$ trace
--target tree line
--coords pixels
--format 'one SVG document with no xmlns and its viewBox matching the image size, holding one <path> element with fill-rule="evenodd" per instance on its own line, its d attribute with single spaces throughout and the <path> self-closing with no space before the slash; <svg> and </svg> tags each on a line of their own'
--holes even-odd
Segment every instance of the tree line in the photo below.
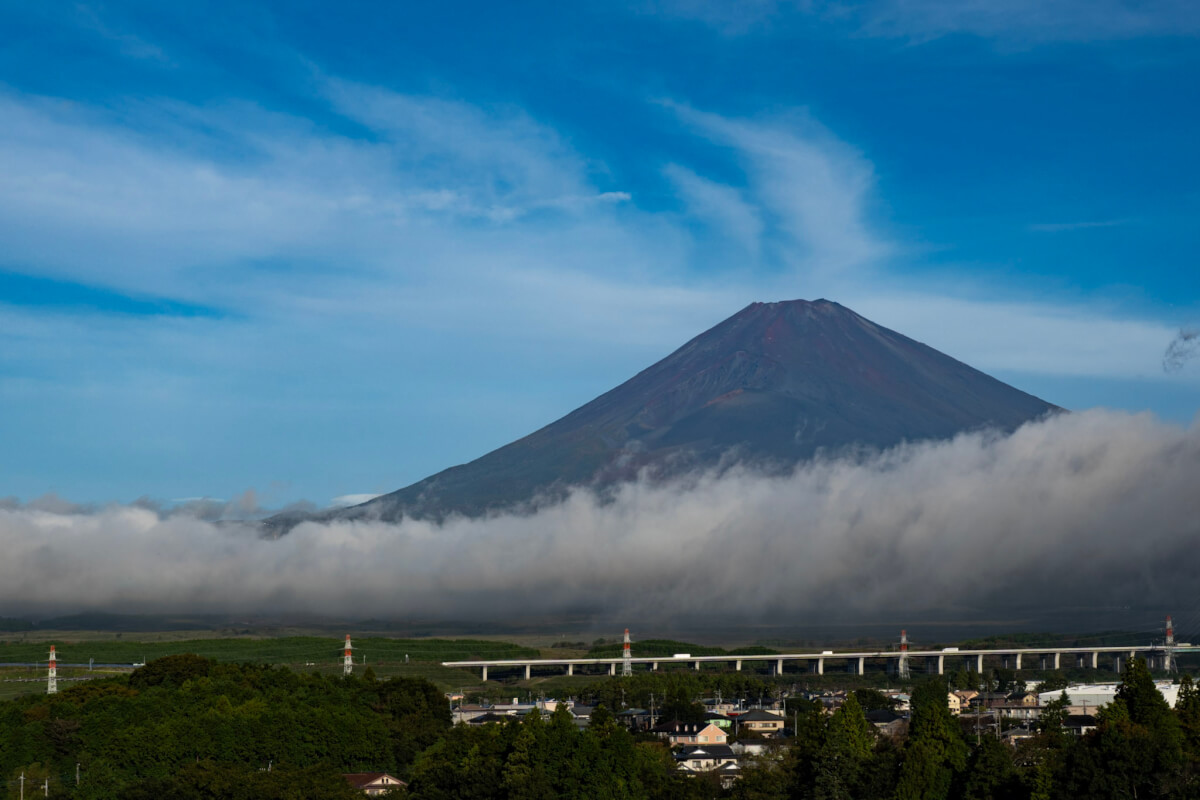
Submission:
<svg viewBox="0 0 1200 800">
<path fill-rule="evenodd" d="M 726 789 L 714 779 L 685 777 L 662 741 L 624 729 L 609 711 L 653 701 L 661 719 L 702 717 L 701 692 L 751 697 L 772 687 L 751 676 L 652 675 L 602 681 L 592 686 L 586 699 L 599 704 L 582 731 L 564 705 L 547 717 L 536 713 L 498 725 L 452 726 L 448 702 L 435 685 L 418 678 L 331 677 L 257 664 L 225 664 L 189 654 L 154 660 L 131 675 L 79 684 L 52 696 L 28 696 L 0 704 L 0 773 L 8 797 L 17 798 L 23 773 L 26 798 L 40 797 L 47 782 L 51 798 L 287 800 L 362 797 L 341 776 L 348 772 L 386 771 L 410 782 L 405 796 L 427 800 L 549 800 L 555 798 L 789 800 L 794 797 L 827 800 L 1065 800 L 1069 798 L 1200 798 L 1200 693 L 1185 675 L 1176 709 L 1168 707 L 1142 660 L 1127 664 L 1115 702 L 1100 711 L 1096 730 L 1079 738 L 1066 730 L 1066 698 L 1046 707 L 1034 736 L 1013 746 L 993 737 L 968 735 L 946 706 L 947 683 L 935 678 L 914 687 L 907 738 L 878 737 L 863 711 L 888 703 L 880 692 L 859 690 L 833 714 L 798 698 L 789 700 L 788 723 L 793 733 L 765 755 L 743 761 L 741 779 Z"/>
</svg>

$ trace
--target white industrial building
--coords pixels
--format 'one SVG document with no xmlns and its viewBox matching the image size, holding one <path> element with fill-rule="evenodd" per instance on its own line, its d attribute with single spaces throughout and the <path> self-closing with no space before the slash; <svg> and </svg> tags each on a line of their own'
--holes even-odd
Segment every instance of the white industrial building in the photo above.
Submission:
<svg viewBox="0 0 1200 800">
<path fill-rule="evenodd" d="M 1119 683 L 1105 683 L 1103 684 L 1089 684 L 1069 685 L 1065 690 L 1070 701 L 1069 713 L 1084 714 L 1094 713 L 1097 708 L 1109 704 L 1115 699 Z M 1178 698 L 1179 686 L 1169 681 L 1156 681 L 1155 685 L 1171 707 L 1175 707 Z M 1059 698 L 1064 690 L 1057 690 L 1039 693 L 1039 707 Z"/>
</svg>

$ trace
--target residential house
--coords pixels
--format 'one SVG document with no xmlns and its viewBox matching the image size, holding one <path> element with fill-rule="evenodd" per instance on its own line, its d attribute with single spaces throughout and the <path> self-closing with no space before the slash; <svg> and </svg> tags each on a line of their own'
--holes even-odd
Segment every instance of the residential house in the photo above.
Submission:
<svg viewBox="0 0 1200 800">
<path fill-rule="evenodd" d="M 865 712 L 865 717 L 880 735 L 896 738 L 902 737 L 907 729 L 907 722 L 904 718 L 892 711 L 885 709 L 879 709 Z"/>
<path fill-rule="evenodd" d="M 710 712 L 705 715 L 705 722 L 718 726 L 724 730 L 729 731 L 733 725 L 733 718 L 722 714 Z"/>
<path fill-rule="evenodd" d="M 1065 730 L 1077 736 L 1082 736 L 1093 730 L 1097 727 L 1098 722 L 1096 716 L 1089 714 L 1070 714 L 1065 719 L 1063 724 Z"/>
<path fill-rule="evenodd" d="M 732 740 L 729 742 L 730 746 L 734 753 L 740 756 L 760 756 L 769 752 L 773 746 L 771 742 L 761 739 Z"/>
<path fill-rule="evenodd" d="M 1002 739 L 1011 745 L 1015 745 L 1020 741 L 1034 737 L 1034 732 L 1029 726 L 1020 726 L 1003 731 L 1000 735 Z"/>
<path fill-rule="evenodd" d="M 486 713 L 467 720 L 466 724 L 474 726 L 489 724 L 504 723 L 511 719 L 513 715 L 500 714 L 490 711 Z"/>
<path fill-rule="evenodd" d="M 765 736 L 775 736 L 782 732 L 785 721 L 783 716 L 771 712 L 755 709 L 736 716 L 736 727 L 742 731 L 752 731 Z"/>
<path fill-rule="evenodd" d="M 679 745 L 725 745 L 727 741 L 727 733 L 719 727 L 709 723 L 686 723 L 678 721 L 672 721 L 653 727 L 651 732 L 667 739 L 672 746 Z"/>
<path fill-rule="evenodd" d="M 469 722 L 474 719 L 489 713 L 493 710 L 488 706 L 473 704 L 462 704 L 452 709 L 452 721 L 456 724 L 460 722 Z"/>
<path fill-rule="evenodd" d="M 948 692 L 947 699 L 948 706 L 951 714 L 958 715 L 962 712 L 962 700 L 955 692 Z"/>
<path fill-rule="evenodd" d="M 719 777 L 723 787 L 728 788 L 740 774 L 738 766 L 739 755 L 726 745 L 709 745 L 701 746 L 687 747 L 674 755 L 679 771 L 693 775 L 708 773 L 714 773 Z"/>
<path fill-rule="evenodd" d="M 349 782 L 352 787 L 358 789 L 368 796 L 380 796 L 394 789 L 406 787 L 406 783 L 387 773 L 377 772 L 370 773 L 358 773 L 344 774 L 344 778 Z"/>
</svg>

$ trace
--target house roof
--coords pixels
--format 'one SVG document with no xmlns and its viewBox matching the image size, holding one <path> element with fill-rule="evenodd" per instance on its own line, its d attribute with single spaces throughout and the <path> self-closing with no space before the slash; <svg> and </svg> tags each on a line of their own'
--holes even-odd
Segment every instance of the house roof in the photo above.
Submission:
<svg viewBox="0 0 1200 800">
<path fill-rule="evenodd" d="M 867 711 L 864 715 L 868 722 L 875 724 L 885 724 L 893 722 L 902 718 L 901 716 L 887 709 L 876 709 L 878 710 Z"/>
<path fill-rule="evenodd" d="M 649 730 L 654 733 L 698 733 L 711 725 L 708 721 L 695 723 L 685 722 L 677 720 L 672 720 L 658 724 Z"/>
<path fill-rule="evenodd" d="M 777 714 L 756 709 L 743 713 L 737 717 L 738 721 L 744 722 L 745 721 L 778 722 L 782 723 L 785 719 Z"/>
<path fill-rule="evenodd" d="M 686 747 L 674 756 L 678 760 L 682 760 L 701 757 L 726 758 L 737 758 L 738 756 L 729 745 L 713 744 L 715 745 L 699 745 Z"/>
<path fill-rule="evenodd" d="M 352 787 L 360 789 L 367 787 L 380 781 L 386 777 L 398 785 L 407 786 L 404 782 L 387 773 L 381 772 L 368 772 L 366 773 L 354 773 L 344 774 L 343 777 L 349 782 Z"/>
<path fill-rule="evenodd" d="M 492 723 L 498 723 L 507 722 L 510 718 L 509 716 L 492 712 L 475 717 L 466 722 L 470 725 L 478 725 Z"/>
</svg>

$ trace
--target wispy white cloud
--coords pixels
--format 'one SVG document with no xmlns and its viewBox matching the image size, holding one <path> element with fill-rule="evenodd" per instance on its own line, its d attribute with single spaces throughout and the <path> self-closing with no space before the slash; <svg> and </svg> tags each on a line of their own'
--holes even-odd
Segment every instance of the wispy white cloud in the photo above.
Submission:
<svg viewBox="0 0 1200 800">
<path fill-rule="evenodd" d="M 80 3 L 75 6 L 73 18 L 80 27 L 91 32 L 116 45 L 120 52 L 127 57 L 138 59 L 147 59 L 164 62 L 169 60 L 161 47 L 134 33 L 119 29 L 103 19 L 100 13 L 95 7 Z"/>
<path fill-rule="evenodd" d="M 343 508 L 358 505 L 367 502 L 380 496 L 380 494 L 362 493 L 356 494 L 349 494 L 331 498 L 330 506 L 334 508 Z"/>
<path fill-rule="evenodd" d="M 665 174 L 674 185 L 690 216 L 714 226 L 734 240 L 751 257 L 758 258 L 764 226 L 759 211 L 744 199 L 740 190 L 705 178 L 678 164 L 668 164 L 664 169 Z"/>
<path fill-rule="evenodd" d="M 633 6 L 635 13 L 655 13 L 678 19 L 699 22 L 726 36 L 752 35 L 791 29 L 797 19 L 819 25 L 848 26 L 862 35 L 925 41 L 960 33 L 1011 43 L 1030 44 L 1059 41 L 1098 41 L 1167 36 L 1195 36 L 1200 34 L 1200 11 L 1192 0 L 1008 0 L 999 3 L 988 0 L 756 0 L 734 4 L 717 0 L 648 0 Z"/>
<path fill-rule="evenodd" d="M 1049 233 L 1066 232 L 1099 228 L 1107 228 L 1116 227 L 1128 224 L 1131 220 L 1125 219 L 1088 221 L 1057 223 L 1041 223 L 1028 225 L 1028 229 L 1032 231 Z"/>
<path fill-rule="evenodd" d="M 1043 302 L 895 290 L 884 294 L 847 288 L 847 300 L 860 313 L 976 367 L 988 370 L 1085 377 L 1152 378 L 1161 372 L 1161 353 L 1175 331 L 1164 323 L 1120 315 L 1114 310 Z"/>
<path fill-rule="evenodd" d="M 1200 8 L 1189 0 L 1143 0 L 1139 2 L 1124 0 L 1008 0 L 1001 2 L 986 0 L 879 0 L 881 1 L 851 4 L 869 34 L 920 39 L 931 39 L 955 33 L 965 33 L 993 39 L 1018 39 L 1032 41 L 1079 41 L 1125 39 L 1149 36 L 1194 36 L 1200 33 Z"/>
<path fill-rule="evenodd" d="M 611 186 L 594 161 L 526 113 L 332 82 L 322 95 L 355 131 L 353 135 L 243 103 L 204 107 L 152 100 L 104 109 L 8 92 L 0 94 L 0 231 L 7 268 L 219 307 L 228 314 L 192 318 L 71 313 L 0 303 L 0 397 L 13 408 L 55 407 L 67 419 L 100 412 L 154 420 L 158 436 L 140 438 L 148 464 L 186 450 L 185 421 L 203 417 L 212 431 L 261 421 L 303 428 L 313 447 L 349 447 L 339 436 L 342 417 L 367 404 L 389 425 L 398 486 L 523 434 L 613 386 L 752 300 L 828 296 L 985 370 L 1018 368 L 1071 375 L 1129 376 L 1155 370 L 1171 331 L 1096 307 L 1056 308 L 1053 299 L 1001 302 L 981 291 L 968 300 L 894 278 L 895 293 L 868 292 L 894 265 L 896 249 L 869 214 L 876 188 L 870 161 L 803 114 L 749 120 L 673 105 L 674 119 L 734 167 L 715 173 L 681 159 L 660 166 L 685 213 L 642 208 L 636 194 Z M 164 497 L 204 490 L 222 494 L 281 476 L 273 473 L 229 485 L 172 486 Z M 456 431 L 478 421 L 479 438 L 435 444 L 433 419 Z M 392 486 L 357 476 L 327 493 Z M 288 469 L 328 469 L 316 456 Z M 311 419 L 331 419 L 323 433 L 306 425 Z M 410 410 L 403 420 L 390 413 L 391 402 Z"/>
<path fill-rule="evenodd" d="M 737 36 L 760 30 L 784 14 L 798 9 L 807 10 L 813 5 L 809 0 L 741 0 L 737 2 L 725 2 L 721 0 L 644 0 L 633 4 L 634 12 L 644 14 L 651 13 L 697 22 L 710 27 L 724 35 Z"/>
<path fill-rule="evenodd" d="M 729 118 L 676 103 L 666 104 L 688 128 L 718 144 L 730 148 L 746 170 L 750 191 L 772 223 L 790 239 L 788 261 L 810 273 L 827 274 L 868 267 L 886 257 L 892 249 L 869 222 L 867 211 L 874 185 L 874 165 L 803 112 L 784 119 L 754 120 Z"/>
</svg>

